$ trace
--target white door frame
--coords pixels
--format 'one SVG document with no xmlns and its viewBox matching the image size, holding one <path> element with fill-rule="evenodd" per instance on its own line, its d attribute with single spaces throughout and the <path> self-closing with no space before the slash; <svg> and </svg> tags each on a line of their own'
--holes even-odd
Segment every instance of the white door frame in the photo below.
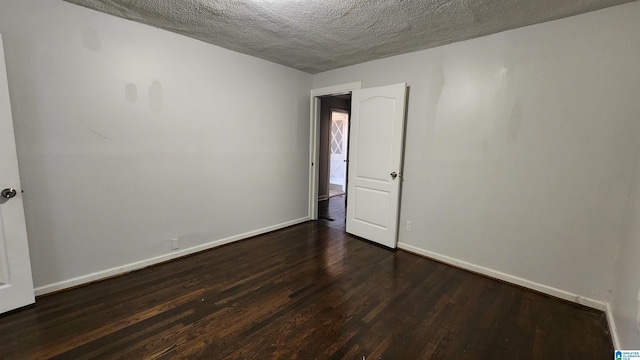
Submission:
<svg viewBox="0 0 640 360">
<path fill-rule="evenodd" d="M 349 94 L 354 90 L 358 90 L 362 88 L 362 81 L 314 89 L 311 90 L 310 101 L 310 146 L 309 179 L 309 204 L 308 215 L 310 220 L 318 220 L 318 204 L 319 162 L 320 124 L 320 101 L 319 97 L 333 95 L 338 95 Z"/>
</svg>

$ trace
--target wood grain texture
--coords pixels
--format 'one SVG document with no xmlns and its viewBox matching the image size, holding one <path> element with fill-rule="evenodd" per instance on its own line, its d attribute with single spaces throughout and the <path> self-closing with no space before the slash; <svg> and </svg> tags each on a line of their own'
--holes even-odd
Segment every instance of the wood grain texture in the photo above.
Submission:
<svg viewBox="0 0 640 360">
<path fill-rule="evenodd" d="M 71 359 L 159 359 L 182 358 L 222 359 L 359 359 L 429 359 L 608 359 L 613 351 L 605 317 L 601 312 L 458 269 L 402 251 L 391 251 L 344 234 L 344 198 L 336 197 L 321 204 L 320 213 L 334 219 L 306 223 L 68 291 L 39 298 L 35 306 L 0 316 L 0 359 L 35 359 L 48 358 Z"/>
</svg>

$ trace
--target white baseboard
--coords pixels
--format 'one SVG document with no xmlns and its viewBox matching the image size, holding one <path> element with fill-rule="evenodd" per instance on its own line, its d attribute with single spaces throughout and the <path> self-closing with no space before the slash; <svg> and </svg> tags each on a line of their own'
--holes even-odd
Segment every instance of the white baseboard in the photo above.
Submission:
<svg viewBox="0 0 640 360">
<path fill-rule="evenodd" d="M 607 303 L 605 312 L 606 314 L 609 327 L 610 334 L 613 342 L 614 349 L 622 349 L 620 343 L 618 336 L 617 330 L 614 317 L 613 312 L 609 303 Z"/>
<path fill-rule="evenodd" d="M 467 270 L 524 287 L 559 298 L 587 306 L 605 312 L 614 349 L 621 349 L 613 314 L 610 304 L 602 301 L 592 299 L 575 294 L 549 286 L 541 284 L 515 276 L 474 264 L 422 249 L 399 241 L 398 248 Z"/>
<path fill-rule="evenodd" d="M 507 282 L 524 287 L 559 298 L 581 304 L 599 310 L 607 312 L 609 304 L 605 302 L 588 298 L 546 285 L 538 283 L 525 279 L 488 268 L 422 249 L 399 241 L 398 248 L 430 258 L 477 273 Z"/>
<path fill-rule="evenodd" d="M 302 223 L 309 220 L 309 216 L 293 220 L 229 237 L 213 241 L 199 245 L 143 260 L 104 270 L 50 284 L 38 287 L 34 290 L 36 296 L 42 295 L 102 279 L 144 268 L 149 266 L 216 247 L 244 239 Z"/>
</svg>

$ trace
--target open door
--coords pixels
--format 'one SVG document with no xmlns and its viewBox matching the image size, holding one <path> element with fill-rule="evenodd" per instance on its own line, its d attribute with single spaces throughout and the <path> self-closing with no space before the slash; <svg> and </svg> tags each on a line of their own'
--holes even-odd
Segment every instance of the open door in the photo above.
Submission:
<svg viewBox="0 0 640 360">
<path fill-rule="evenodd" d="M 14 134 L 2 40 L 0 35 L 0 313 L 8 311 L 34 303 L 34 292 L 27 238 L 16 151 Z"/>
<path fill-rule="evenodd" d="M 399 204 L 403 151 L 406 87 L 405 83 L 352 91 L 351 127 L 349 157 L 347 213 L 346 232 L 394 249 L 397 243 Z"/>
</svg>

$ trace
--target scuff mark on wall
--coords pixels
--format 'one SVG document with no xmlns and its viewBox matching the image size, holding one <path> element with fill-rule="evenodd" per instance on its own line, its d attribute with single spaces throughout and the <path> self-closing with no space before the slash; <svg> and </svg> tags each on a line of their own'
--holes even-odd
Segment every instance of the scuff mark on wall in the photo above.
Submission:
<svg viewBox="0 0 640 360">
<path fill-rule="evenodd" d="M 158 80 L 154 80 L 152 84 L 149 88 L 149 100 L 152 111 L 157 113 L 162 111 L 163 106 L 163 101 L 164 101 L 163 97 L 164 97 L 162 84 Z"/>
<path fill-rule="evenodd" d="M 87 128 L 87 129 L 100 137 L 105 140 L 112 141 L 113 139 L 109 137 L 103 135 L 99 132 L 91 128 Z"/>
<path fill-rule="evenodd" d="M 83 33 L 82 40 L 83 47 L 93 52 L 99 52 L 101 47 L 101 42 L 99 34 L 96 29 L 90 28 L 86 28 Z"/>
</svg>

